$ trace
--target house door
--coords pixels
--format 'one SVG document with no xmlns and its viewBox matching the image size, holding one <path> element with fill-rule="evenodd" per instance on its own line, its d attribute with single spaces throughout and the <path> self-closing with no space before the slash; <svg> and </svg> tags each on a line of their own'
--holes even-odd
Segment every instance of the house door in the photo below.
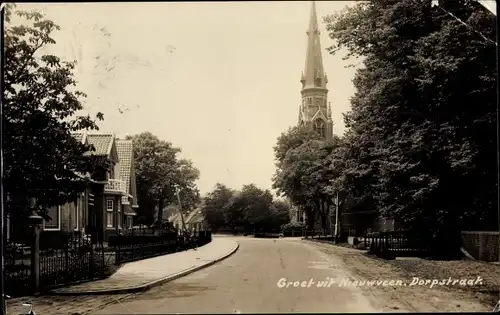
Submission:
<svg viewBox="0 0 500 315">
<path fill-rule="evenodd" d="M 94 205 L 89 204 L 88 209 L 88 233 L 90 233 L 92 238 L 92 243 L 96 243 L 98 238 L 97 235 L 98 230 L 97 227 L 97 222 L 96 209 Z"/>
</svg>

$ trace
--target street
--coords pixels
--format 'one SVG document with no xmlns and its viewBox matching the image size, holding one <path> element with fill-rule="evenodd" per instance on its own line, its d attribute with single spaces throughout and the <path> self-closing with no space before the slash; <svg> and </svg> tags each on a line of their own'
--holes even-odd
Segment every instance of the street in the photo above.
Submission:
<svg viewBox="0 0 500 315">
<path fill-rule="evenodd" d="M 315 284 L 308 288 L 297 287 L 279 288 L 277 284 L 280 278 L 285 278 L 289 281 L 308 281 L 312 278 L 321 281 L 328 277 L 340 279 L 347 277 L 345 270 L 338 259 L 327 256 L 306 242 L 295 239 L 262 239 L 234 237 L 240 244 L 240 248 L 234 255 L 215 265 L 169 283 L 153 288 L 149 291 L 126 298 L 108 305 L 91 314 L 141 313 L 241 313 L 272 312 L 377 312 L 363 295 L 360 288 L 340 288 L 336 285 L 319 289 Z"/>
<path fill-rule="evenodd" d="M 214 236 L 239 242 L 239 248 L 233 255 L 218 263 L 188 275 L 152 288 L 146 292 L 108 295 L 52 296 L 27 297 L 10 300 L 8 314 L 19 314 L 26 310 L 21 303 L 28 302 L 33 304 L 38 314 L 106 314 L 163 313 L 204 313 L 311 312 L 396 312 L 489 311 L 494 306 L 485 293 L 498 287 L 498 269 L 493 265 L 478 262 L 462 261 L 438 262 L 423 260 L 403 260 L 385 261 L 366 256 L 362 251 L 302 240 L 297 238 L 261 239 L 250 237 Z M 363 279 L 379 281 L 404 279 L 408 284 L 415 276 L 441 279 L 450 277 L 473 278 L 480 276 L 486 280 L 483 286 L 473 287 L 467 292 L 454 287 L 396 286 L 338 286 L 342 280 Z M 278 282 L 283 282 L 285 287 L 279 287 Z M 292 287 L 297 280 L 299 287 Z M 316 282 L 308 287 L 311 280 Z M 322 287 L 316 286 L 323 281 Z M 171 263 L 178 263 L 173 258 Z"/>
</svg>

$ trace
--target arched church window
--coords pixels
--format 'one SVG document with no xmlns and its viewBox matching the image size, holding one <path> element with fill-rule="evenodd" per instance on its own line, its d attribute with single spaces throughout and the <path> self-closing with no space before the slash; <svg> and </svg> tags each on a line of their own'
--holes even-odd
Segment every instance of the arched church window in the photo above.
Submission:
<svg viewBox="0 0 500 315">
<path fill-rule="evenodd" d="M 326 138 L 326 126 L 325 122 L 321 119 L 317 119 L 314 123 L 313 130 L 318 133 L 322 138 Z"/>
</svg>

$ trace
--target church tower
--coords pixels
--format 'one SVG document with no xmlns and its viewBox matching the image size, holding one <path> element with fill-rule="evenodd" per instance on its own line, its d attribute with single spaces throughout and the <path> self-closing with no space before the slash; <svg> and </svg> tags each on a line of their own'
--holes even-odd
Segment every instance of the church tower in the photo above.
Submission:
<svg viewBox="0 0 500 315">
<path fill-rule="evenodd" d="M 311 12 L 309 26 L 307 33 L 308 39 L 307 46 L 305 67 L 300 80 L 302 87 L 301 91 L 302 99 L 302 103 L 299 110 L 299 127 L 311 128 L 317 132 L 325 139 L 331 139 L 333 135 L 333 122 L 331 116 L 331 108 L 327 98 L 328 92 L 327 86 L 328 80 L 323 68 L 322 53 L 320 41 L 320 34 L 317 17 L 315 1 L 312 1 Z"/>
</svg>

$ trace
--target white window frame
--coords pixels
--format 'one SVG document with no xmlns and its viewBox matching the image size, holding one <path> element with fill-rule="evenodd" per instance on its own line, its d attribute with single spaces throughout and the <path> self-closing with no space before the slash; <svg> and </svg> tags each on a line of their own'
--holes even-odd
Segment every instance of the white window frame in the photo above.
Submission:
<svg viewBox="0 0 500 315">
<path fill-rule="evenodd" d="M 47 221 L 43 220 L 43 230 L 48 231 L 60 231 L 61 229 L 61 205 L 57 206 L 58 219 L 57 222 L 57 228 L 47 228 L 46 226 L 46 222 Z"/>
<path fill-rule="evenodd" d="M 114 200 L 112 199 L 107 199 L 106 202 L 106 224 L 107 228 L 113 228 L 114 226 Z M 110 224 L 108 216 L 111 212 L 112 216 L 111 214 L 111 222 Z M 111 203 L 112 208 L 111 209 L 108 207 L 111 201 Z"/>
</svg>

